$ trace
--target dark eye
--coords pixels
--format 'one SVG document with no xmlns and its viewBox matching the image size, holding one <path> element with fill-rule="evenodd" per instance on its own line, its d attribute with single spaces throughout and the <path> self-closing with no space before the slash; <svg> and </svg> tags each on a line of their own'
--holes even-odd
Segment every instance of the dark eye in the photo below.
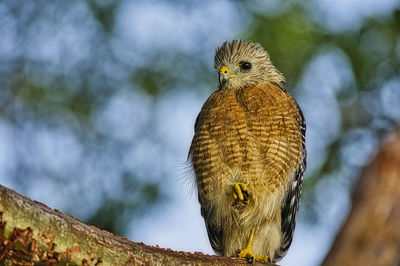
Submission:
<svg viewBox="0 0 400 266">
<path fill-rule="evenodd" d="M 251 69 L 252 65 L 250 62 L 241 62 L 240 65 L 241 70 L 247 70 Z"/>
</svg>

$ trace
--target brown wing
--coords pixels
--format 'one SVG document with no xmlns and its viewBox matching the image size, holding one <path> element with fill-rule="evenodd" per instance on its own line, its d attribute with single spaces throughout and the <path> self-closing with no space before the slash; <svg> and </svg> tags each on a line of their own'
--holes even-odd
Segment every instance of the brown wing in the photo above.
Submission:
<svg viewBox="0 0 400 266">
<path fill-rule="evenodd" d="M 209 194 L 209 183 L 211 171 L 211 166 L 209 163 L 212 159 L 211 150 L 217 148 L 212 143 L 216 141 L 212 139 L 211 132 L 210 132 L 215 125 L 212 118 L 215 116 L 215 111 L 212 107 L 217 105 L 216 101 L 218 100 L 218 91 L 211 94 L 203 106 L 201 111 L 197 117 L 194 128 L 195 134 L 191 144 L 188 156 L 188 160 L 190 161 L 195 172 L 198 191 L 198 199 L 201 206 L 201 214 L 204 219 L 210 243 L 216 254 L 223 255 L 223 226 L 217 226 L 215 222 L 215 217 L 214 208 L 207 203 L 207 198 L 203 196 Z"/>
<path fill-rule="evenodd" d="M 287 183 L 303 162 L 303 138 L 300 127 L 304 120 L 295 100 L 288 93 L 288 92 L 275 83 L 263 83 L 258 85 L 244 90 L 242 104 L 244 109 L 247 109 L 246 115 L 249 134 L 257 144 L 257 149 L 261 153 L 263 165 L 262 170 L 263 174 L 250 172 L 258 167 L 252 167 L 249 169 L 250 175 L 257 177 L 252 181 L 264 183 L 267 181 L 272 183 L 266 187 L 272 189 L 279 187 Z M 253 154 L 251 158 L 256 158 Z"/>
<path fill-rule="evenodd" d="M 276 252 L 275 261 L 281 259 L 287 252 L 290 246 L 292 241 L 295 228 L 296 220 L 302 188 L 302 181 L 304 172 L 306 169 L 306 149 L 305 144 L 306 124 L 301 110 L 298 106 L 299 113 L 302 118 L 299 125 L 302 137 L 302 143 L 303 159 L 295 174 L 295 178 L 289 186 L 289 189 L 283 204 L 281 211 L 281 230 L 283 235 L 280 249 Z"/>
<path fill-rule="evenodd" d="M 305 120 L 301 111 L 295 100 L 291 97 L 287 91 L 277 84 L 273 83 L 261 84 L 245 92 L 244 101 L 244 106 L 249 110 L 248 122 L 252 135 L 256 136 L 259 141 L 259 144 L 265 155 L 264 159 L 266 163 L 264 169 L 267 173 L 266 178 L 272 182 L 271 188 L 286 181 L 289 181 L 281 209 L 281 222 L 282 240 L 280 248 L 276 252 L 274 260 L 275 262 L 285 255 L 292 241 L 301 192 L 302 186 L 302 179 L 306 166 L 305 130 L 306 130 Z"/>
<path fill-rule="evenodd" d="M 219 226 L 218 226 L 214 223 L 210 222 L 214 220 L 214 214 L 212 209 L 201 206 L 201 214 L 204 218 L 208 236 L 211 245 L 215 253 L 219 255 L 223 255 L 223 233 L 224 235 L 223 227 Z"/>
</svg>

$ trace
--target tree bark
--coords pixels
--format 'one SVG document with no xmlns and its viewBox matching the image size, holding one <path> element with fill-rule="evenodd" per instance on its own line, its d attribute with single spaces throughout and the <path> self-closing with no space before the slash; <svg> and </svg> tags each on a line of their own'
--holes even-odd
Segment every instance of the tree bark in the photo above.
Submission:
<svg viewBox="0 0 400 266">
<path fill-rule="evenodd" d="M 243 265 L 247 262 L 243 259 L 204 255 L 200 253 L 177 252 L 167 249 L 149 246 L 142 243 L 137 243 L 87 225 L 57 210 L 52 209 L 39 202 L 30 200 L 7 188 L 0 186 L 0 265 L 193 265 Z"/>
<path fill-rule="evenodd" d="M 322 263 L 323 266 L 340 265 L 372 265 L 377 266 L 400 265 L 400 129 L 383 143 L 378 152 L 370 165 L 364 169 L 354 191 L 351 212 L 337 235 L 332 247 Z"/>
</svg>

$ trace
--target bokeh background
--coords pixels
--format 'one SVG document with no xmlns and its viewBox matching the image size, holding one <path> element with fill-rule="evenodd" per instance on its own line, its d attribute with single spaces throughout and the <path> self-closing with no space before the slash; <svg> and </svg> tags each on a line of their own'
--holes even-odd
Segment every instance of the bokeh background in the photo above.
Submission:
<svg viewBox="0 0 400 266">
<path fill-rule="evenodd" d="M 88 0 L 26 1 L 4 0 L 0 2 L 0 183 L 36 200 L 63 211 L 85 222 L 144 243 L 186 251 L 199 251 L 212 254 L 185 159 L 193 133 L 194 122 L 203 102 L 217 86 L 217 76 L 213 68 L 214 50 L 225 40 L 244 38 L 261 43 L 269 52 L 274 63 L 287 77 L 287 87 L 302 108 L 307 122 L 308 165 L 299 217 L 293 244 L 282 265 L 318 265 L 329 248 L 336 232 L 348 211 L 352 186 L 363 166 L 367 164 L 376 150 L 380 140 L 400 122 L 400 4 L 399 0 L 221 1 L 168 1 Z"/>
</svg>

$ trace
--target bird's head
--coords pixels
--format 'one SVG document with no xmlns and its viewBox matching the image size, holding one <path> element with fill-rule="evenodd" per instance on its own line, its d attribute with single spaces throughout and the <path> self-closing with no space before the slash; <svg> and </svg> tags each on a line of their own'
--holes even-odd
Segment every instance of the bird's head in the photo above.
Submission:
<svg viewBox="0 0 400 266">
<path fill-rule="evenodd" d="M 236 89 L 243 88 L 247 86 L 255 85 L 262 82 L 275 82 L 279 84 L 285 81 L 283 76 L 273 65 L 268 54 L 260 44 L 244 40 L 231 40 L 233 41 L 223 43 L 216 51 L 214 62 L 215 69 L 218 73 L 220 86 L 221 89 Z"/>
</svg>

